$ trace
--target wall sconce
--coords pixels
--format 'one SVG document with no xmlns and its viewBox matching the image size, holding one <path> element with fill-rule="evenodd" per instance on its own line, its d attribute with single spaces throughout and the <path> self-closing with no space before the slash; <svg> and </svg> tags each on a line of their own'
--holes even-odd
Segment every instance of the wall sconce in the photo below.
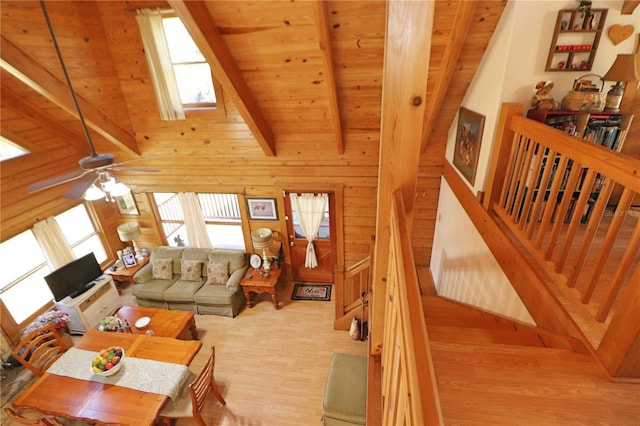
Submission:
<svg viewBox="0 0 640 426">
<path fill-rule="evenodd" d="M 140 262 L 144 261 L 144 257 L 136 244 L 135 239 L 141 236 L 141 233 L 139 225 L 137 222 L 129 222 L 120 225 L 116 228 L 120 239 L 122 242 L 127 242 L 131 241 L 133 244 L 133 248 L 136 255 L 136 259 Z"/>
<path fill-rule="evenodd" d="M 605 111 L 610 112 L 619 112 L 620 106 L 624 93 L 625 83 L 632 81 L 636 81 L 640 80 L 640 54 L 618 54 L 612 66 L 602 78 L 606 81 L 616 81 L 616 84 L 611 88 L 607 94 L 605 106 Z"/>
<path fill-rule="evenodd" d="M 273 237 L 272 230 L 268 228 L 259 228 L 251 232 L 251 236 L 253 243 L 255 249 L 263 249 L 263 267 L 265 275 L 268 277 L 270 273 L 270 266 L 271 264 L 270 259 L 267 254 L 267 250 L 272 244 Z"/>
</svg>

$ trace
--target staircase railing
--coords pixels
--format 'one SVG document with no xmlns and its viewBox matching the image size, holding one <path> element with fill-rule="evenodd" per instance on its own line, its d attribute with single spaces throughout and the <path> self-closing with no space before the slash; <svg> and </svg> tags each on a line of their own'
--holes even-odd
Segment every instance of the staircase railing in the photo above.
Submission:
<svg viewBox="0 0 640 426">
<path fill-rule="evenodd" d="M 339 330 L 347 330 L 353 317 L 357 317 L 360 321 L 367 320 L 366 311 L 363 319 L 362 317 L 362 301 L 363 293 L 367 299 L 368 297 L 370 286 L 372 258 L 371 254 L 352 265 L 345 270 L 336 270 L 334 274 L 334 284 L 336 291 L 335 316 L 334 329 Z M 373 249 L 373 240 L 371 246 Z"/>
<path fill-rule="evenodd" d="M 510 106 L 503 109 L 503 120 L 494 151 L 498 157 L 494 158 L 485 205 L 498 216 L 565 296 L 575 301 L 575 312 L 580 318 L 577 322 L 609 372 L 614 376 L 635 357 L 633 350 L 640 328 L 639 321 L 630 321 L 622 329 L 611 325 L 621 323 L 622 318 L 631 318 L 638 306 L 627 302 L 638 299 L 640 282 L 631 278 L 640 274 L 640 208 L 633 207 L 634 199 L 640 200 L 640 162 L 607 148 L 595 145 L 533 120 L 505 112 Z M 612 196 L 615 187 L 621 188 L 621 195 L 617 201 Z M 604 341 L 621 341 L 625 345 L 600 345 Z M 639 377 L 640 371 L 635 371 L 630 377 Z"/>
<path fill-rule="evenodd" d="M 381 363 L 382 369 L 382 425 L 435 425 L 443 423 L 424 316 L 420 295 L 419 284 L 409 235 L 404 221 L 405 215 L 401 193 L 397 192 L 391 210 L 389 256 L 389 268 L 386 287 L 387 291 L 385 312 Z"/>
</svg>

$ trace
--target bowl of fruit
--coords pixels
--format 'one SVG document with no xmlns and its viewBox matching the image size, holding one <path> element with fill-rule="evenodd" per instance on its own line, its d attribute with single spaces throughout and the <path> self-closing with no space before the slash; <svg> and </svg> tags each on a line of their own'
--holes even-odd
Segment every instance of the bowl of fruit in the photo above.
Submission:
<svg viewBox="0 0 640 426">
<path fill-rule="evenodd" d="M 116 373 L 120 368 L 125 355 L 125 350 L 121 347 L 113 346 L 106 349 L 102 349 L 91 361 L 91 372 L 96 375 L 108 377 Z"/>
</svg>

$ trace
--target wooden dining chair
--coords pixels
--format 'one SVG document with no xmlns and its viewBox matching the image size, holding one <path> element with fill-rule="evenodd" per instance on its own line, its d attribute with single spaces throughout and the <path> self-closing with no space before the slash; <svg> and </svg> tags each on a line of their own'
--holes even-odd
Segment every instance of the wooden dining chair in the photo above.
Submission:
<svg viewBox="0 0 640 426">
<path fill-rule="evenodd" d="M 12 352 L 12 356 L 28 369 L 38 376 L 42 376 L 46 369 L 51 365 L 68 349 L 60 336 L 57 332 L 53 324 L 48 324 L 47 326 L 34 330 L 23 337 Z"/>
<path fill-rule="evenodd" d="M 204 367 L 188 385 L 188 393 L 185 388 L 181 393 L 179 400 L 174 403 L 169 401 L 160 413 L 160 417 L 164 425 L 170 425 L 170 419 L 187 418 L 193 418 L 198 425 L 207 426 L 201 414 L 210 390 L 222 405 L 226 405 L 226 402 L 220 392 L 215 383 L 213 372 L 215 361 L 215 347 L 212 345 L 210 354 Z"/>
<path fill-rule="evenodd" d="M 41 414 L 34 411 L 27 413 L 23 410 L 19 412 L 10 407 L 5 407 L 4 410 L 8 417 L 19 424 L 28 425 L 58 426 L 64 426 L 64 423 L 62 423 L 53 417 L 46 417 Z"/>
</svg>

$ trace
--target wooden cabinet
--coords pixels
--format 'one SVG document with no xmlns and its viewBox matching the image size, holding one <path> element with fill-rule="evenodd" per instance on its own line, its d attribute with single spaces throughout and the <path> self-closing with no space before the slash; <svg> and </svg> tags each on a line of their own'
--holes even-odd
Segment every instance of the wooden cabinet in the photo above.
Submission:
<svg viewBox="0 0 640 426">
<path fill-rule="evenodd" d="M 67 313 L 71 317 L 71 321 L 68 326 L 71 334 L 82 334 L 96 327 L 103 318 L 113 314 L 122 304 L 112 277 L 105 275 L 95 280 L 95 286 L 76 298 L 67 297 L 56 304 L 59 309 Z"/>
<path fill-rule="evenodd" d="M 558 14 L 546 64 L 545 71 L 586 71 L 591 70 L 605 24 L 608 9 L 561 9 Z"/>
</svg>

